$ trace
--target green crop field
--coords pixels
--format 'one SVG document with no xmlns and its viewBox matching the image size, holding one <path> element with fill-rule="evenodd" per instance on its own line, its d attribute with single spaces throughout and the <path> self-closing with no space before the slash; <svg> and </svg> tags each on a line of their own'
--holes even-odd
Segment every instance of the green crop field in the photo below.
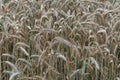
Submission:
<svg viewBox="0 0 120 80">
<path fill-rule="evenodd" d="M 0 0 L 0 80 L 120 80 L 120 0 Z"/>
</svg>

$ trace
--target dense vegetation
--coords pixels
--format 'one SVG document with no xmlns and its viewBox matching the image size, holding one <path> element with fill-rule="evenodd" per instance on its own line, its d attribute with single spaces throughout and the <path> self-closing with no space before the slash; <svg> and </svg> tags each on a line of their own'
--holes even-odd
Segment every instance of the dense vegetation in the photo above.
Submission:
<svg viewBox="0 0 120 80">
<path fill-rule="evenodd" d="M 120 52 L 120 4 L 119 0 L 0 0 L 0 73 L 0 80 L 120 80 L 120 66 L 119 62 Z"/>
</svg>

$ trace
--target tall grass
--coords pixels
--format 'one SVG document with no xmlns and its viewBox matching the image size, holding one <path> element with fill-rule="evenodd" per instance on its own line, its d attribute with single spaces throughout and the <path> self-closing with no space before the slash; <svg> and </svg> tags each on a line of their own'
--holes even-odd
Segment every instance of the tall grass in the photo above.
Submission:
<svg viewBox="0 0 120 80">
<path fill-rule="evenodd" d="M 120 8 L 120 4 L 119 0 L 0 0 L 0 72 L 1 70 L 0 76 L 0 80 L 120 80 Z"/>
</svg>

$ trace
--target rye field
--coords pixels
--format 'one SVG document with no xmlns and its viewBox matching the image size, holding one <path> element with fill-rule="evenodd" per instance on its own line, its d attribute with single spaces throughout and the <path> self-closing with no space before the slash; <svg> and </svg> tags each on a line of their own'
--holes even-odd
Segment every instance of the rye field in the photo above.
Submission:
<svg viewBox="0 0 120 80">
<path fill-rule="evenodd" d="M 0 0 L 0 80 L 120 80 L 120 0 Z"/>
</svg>

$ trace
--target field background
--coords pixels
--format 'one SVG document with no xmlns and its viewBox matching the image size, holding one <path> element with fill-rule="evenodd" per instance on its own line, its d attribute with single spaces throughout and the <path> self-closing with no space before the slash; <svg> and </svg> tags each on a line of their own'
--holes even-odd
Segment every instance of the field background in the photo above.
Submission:
<svg viewBox="0 0 120 80">
<path fill-rule="evenodd" d="M 120 80 L 120 0 L 0 0 L 0 80 Z"/>
</svg>

